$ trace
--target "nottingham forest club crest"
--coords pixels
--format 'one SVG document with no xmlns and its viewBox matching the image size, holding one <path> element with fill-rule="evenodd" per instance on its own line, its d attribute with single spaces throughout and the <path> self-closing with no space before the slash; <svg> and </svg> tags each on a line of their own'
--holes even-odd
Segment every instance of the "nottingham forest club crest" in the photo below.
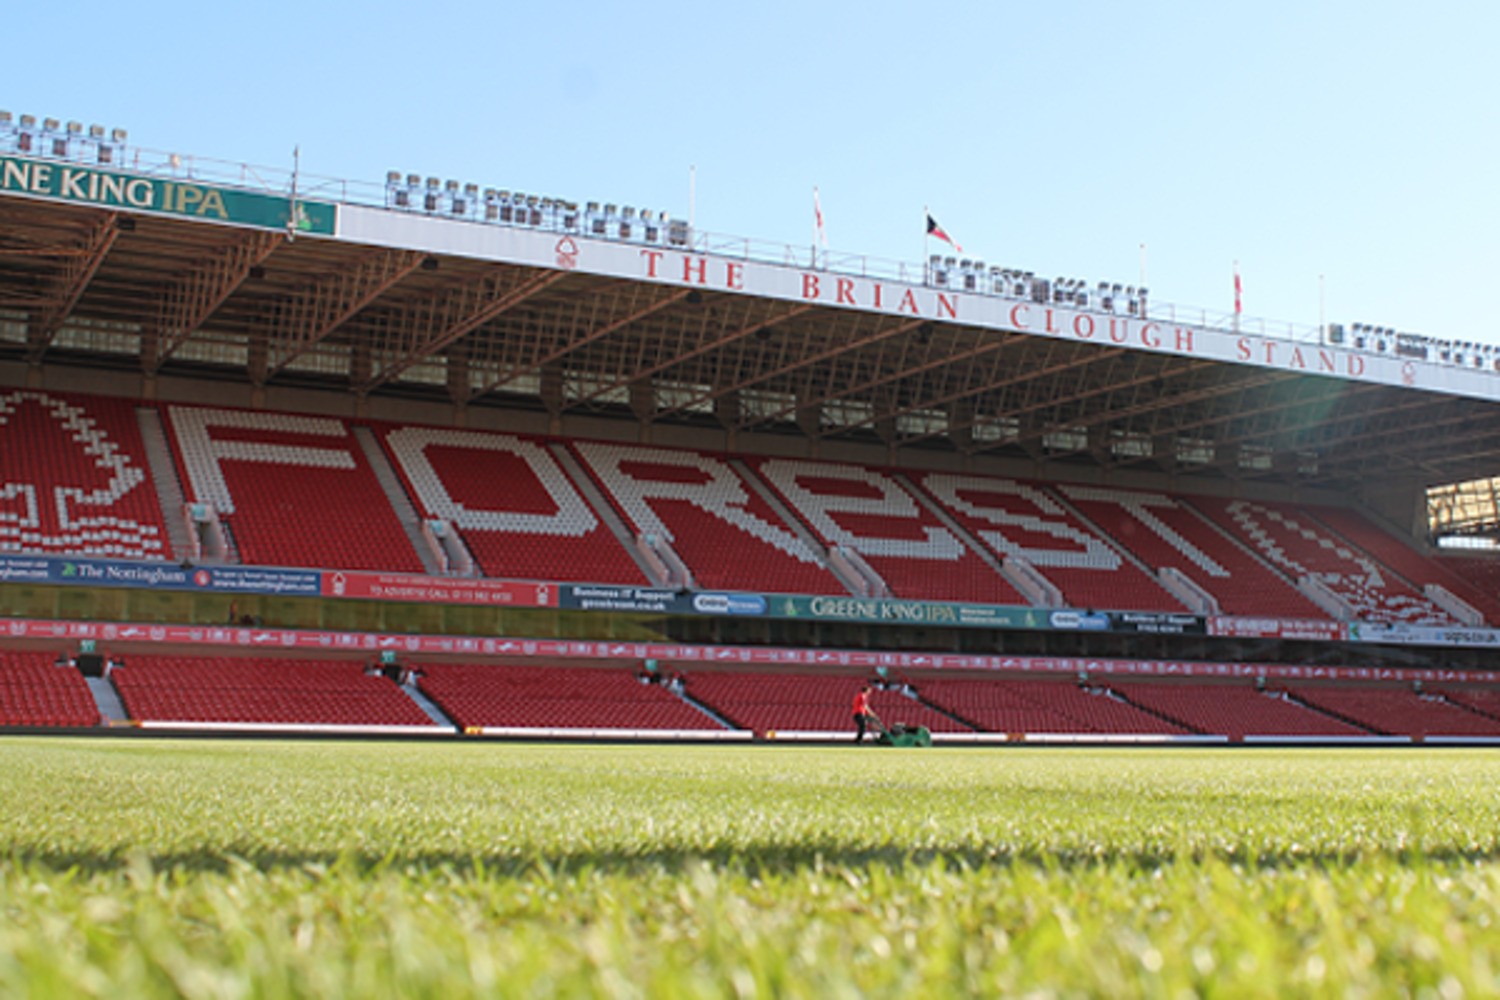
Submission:
<svg viewBox="0 0 1500 1000">
<path fill-rule="evenodd" d="M 557 241 L 555 248 L 557 265 L 560 269 L 573 270 L 578 266 L 579 246 L 572 237 L 565 236 Z"/>
</svg>

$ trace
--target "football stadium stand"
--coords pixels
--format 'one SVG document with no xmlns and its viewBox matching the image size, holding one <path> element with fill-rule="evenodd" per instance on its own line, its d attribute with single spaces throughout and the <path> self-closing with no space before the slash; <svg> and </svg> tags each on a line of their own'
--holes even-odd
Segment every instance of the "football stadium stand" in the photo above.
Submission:
<svg viewBox="0 0 1500 1000">
<path fill-rule="evenodd" d="M 581 494 L 543 440 L 510 434 L 418 427 L 386 427 L 382 439 L 405 486 L 426 518 L 448 523 L 458 532 L 484 575 L 492 577 L 625 584 L 649 583 L 640 568 Z"/>
<path fill-rule="evenodd" d="M 639 537 L 664 539 L 686 565 L 699 588 L 839 595 L 848 591 L 827 568 L 823 557 L 782 521 L 768 503 L 723 457 L 682 450 L 581 442 L 573 446 Z"/>
<path fill-rule="evenodd" d="M 1139 569 L 1136 563 L 1078 518 L 1038 484 L 1005 479 L 927 473 L 917 482 L 975 537 L 981 540 L 1001 559 L 1022 559 L 1057 587 L 1068 607 L 1180 612 L 1185 606 Z"/>
<path fill-rule="evenodd" d="M 1467 583 L 1470 587 L 1491 600 L 1500 600 L 1500 558 L 1493 556 L 1465 556 L 1445 555 L 1439 561 L 1441 566 Z M 1496 620 L 1487 618 L 1492 626 Z"/>
<path fill-rule="evenodd" d="M 0 651 L 0 726 L 41 727 L 84 727 L 98 725 L 101 721 L 100 713 L 83 677 L 77 670 L 56 663 L 53 653 L 18 651 Z"/>
<path fill-rule="evenodd" d="M 1224 735 L 1234 742 L 1257 737 L 1305 738 L 1369 736 L 1369 730 L 1320 712 L 1277 691 L 1260 690 L 1247 683 L 1213 683 L 1161 682 L 1124 684 L 1112 681 L 1111 688 L 1132 703 L 1167 718 L 1173 719 L 1199 733 Z"/>
<path fill-rule="evenodd" d="M 24 390 L 0 392 L 0 551 L 142 559 L 171 559 L 172 555 L 132 405 L 119 400 Z"/>
<path fill-rule="evenodd" d="M 422 666 L 419 686 L 461 728 L 489 730 L 632 730 L 687 731 L 725 728 L 711 717 L 677 696 L 666 684 L 623 668 L 558 667 L 444 663 Z"/>
<path fill-rule="evenodd" d="M 1456 625 L 1454 619 L 1391 572 L 1337 536 L 1298 507 L 1278 503 L 1196 497 L 1191 502 L 1242 543 L 1292 578 L 1321 589 L 1345 620 L 1356 618 L 1372 622 L 1417 625 Z"/>
<path fill-rule="evenodd" d="M 131 718 L 140 722 L 185 723 L 297 724 L 343 726 L 432 727 L 434 722 L 390 679 L 353 662 L 280 659 L 203 658 L 178 656 L 131 656 L 125 664 L 116 667 L 110 675 Z"/>
<path fill-rule="evenodd" d="M 735 726 L 761 735 L 784 736 L 792 733 L 853 736 L 852 703 L 863 682 L 855 677 L 799 673 L 694 671 L 685 676 L 686 693 L 712 709 Z M 934 733 L 967 731 L 970 727 L 910 697 L 897 688 L 873 688 L 869 705 L 887 727 L 897 723 L 925 727 Z"/>
<path fill-rule="evenodd" d="M 1213 597 L 1220 613 L 1228 615 L 1261 615 L 1294 620 L 1327 618 L 1327 613 L 1300 594 L 1292 583 L 1214 527 L 1180 499 L 1168 494 L 1066 484 L 1057 487 L 1060 493 L 1095 524 L 1156 572 L 1169 568 L 1187 577 L 1200 589 Z"/>
<path fill-rule="evenodd" d="M 854 465 L 786 459 L 755 459 L 746 461 L 831 551 L 853 553 L 868 565 L 891 594 L 898 597 L 1020 605 L 1028 603 L 1003 575 L 970 547 L 934 513 L 887 473 Z"/>
<path fill-rule="evenodd" d="M 357 570 L 383 570 L 421 573 L 424 568 L 347 424 L 341 419 L 173 405 L 163 408 L 188 502 L 210 504 L 231 533 L 241 561 L 247 564 Z"/>
<path fill-rule="evenodd" d="M 377 423 L 381 453 L 420 518 L 452 526 L 484 576 L 620 584 L 653 584 L 626 545 L 645 546 L 681 562 L 692 587 L 777 593 L 863 594 L 1003 604 L 1354 620 L 1415 625 L 1483 624 L 1500 618 L 1488 559 L 1428 556 L 1349 509 L 928 472 L 912 475 L 842 463 L 717 455 L 698 451 Z M 342 419 L 164 404 L 160 409 L 186 502 L 212 505 L 233 537 L 232 559 L 254 565 L 423 572 L 423 564 L 355 435 L 356 426 Z M 111 398 L 17 390 L 0 398 L 0 466 L 8 483 L 0 500 L 0 551 L 171 560 L 165 513 L 153 484 L 133 407 Z M 1045 580 L 1056 589 L 1022 592 L 1027 578 Z"/>
<path fill-rule="evenodd" d="M 1083 686 L 1068 680 L 1032 680 L 924 678 L 916 689 L 924 700 L 982 730 L 996 733 L 1106 734 L 1189 734 L 1190 728 L 1132 705 L 1099 684 Z"/>
<path fill-rule="evenodd" d="M 1464 624 L 1500 624 L 1500 600 L 1478 587 L 1472 585 L 1438 561 L 1420 552 L 1394 535 L 1380 528 L 1354 510 L 1320 506 L 1306 508 L 1309 514 L 1399 575 L 1404 581 L 1424 591 L 1428 587 L 1441 587 L 1481 614 L 1482 618 Z"/>
<path fill-rule="evenodd" d="M 1291 696 L 1329 714 L 1349 721 L 1374 733 L 1422 738 L 1444 736 L 1500 737 L 1500 720 L 1482 713 L 1441 695 L 1416 692 L 1409 687 L 1362 687 L 1299 685 L 1288 688 Z"/>
<path fill-rule="evenodd" d="M 1431 692 L 1452 703 L 1469 709 L 1491 720 L 1500 720 L 1500 690 L 1492 688 L 1457 687 L 1446 687 Z"/>
</svg>

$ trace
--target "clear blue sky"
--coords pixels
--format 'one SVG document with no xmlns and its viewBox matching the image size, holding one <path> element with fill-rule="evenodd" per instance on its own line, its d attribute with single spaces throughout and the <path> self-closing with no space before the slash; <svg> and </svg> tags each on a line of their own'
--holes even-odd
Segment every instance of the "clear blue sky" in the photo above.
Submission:
<svg viewBox="0 0 1500 1000">
<path fill-rule="evenodd" d="M 1500 57 L 1500 3 L 1397 3 L 1384 0 L 1215 4 L 1147 2 L 962 3 L 640 2 L 329 4 L 271 1 L 258 4 L 25 4 L 10 13 L 1 109 L 127 127 L 134 144 L 286 168 L 297 145 L 307 172 L 379 183 L 389 168 L 584 201 L 598 199 L 689 214 L 689 166 L 695 166 L 698 228 L 803 245 L 811 243 L 812 186 L 819 185 L 831 249 L 918 262 L 924 252 L 923 205 L 976 257 L 1052 275 L 1137 282 L 1144 243 L 1152 298 L 1229 312 L 1234 260 L 1241 262 L 1246 316 L 1316 325 L 1322 274 L 1330 322 L 1364 321 L 1451 338 L 1500 343 L 1491 300 L 1500 264 Z"/>
</svg>

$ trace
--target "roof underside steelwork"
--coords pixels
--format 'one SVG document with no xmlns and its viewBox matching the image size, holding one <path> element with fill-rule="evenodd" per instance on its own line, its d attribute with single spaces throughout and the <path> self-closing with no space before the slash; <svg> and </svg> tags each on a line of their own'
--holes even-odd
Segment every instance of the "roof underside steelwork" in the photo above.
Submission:
<svg viewBox="0 0 1500 1000">
<path fill-rule="evenodd" d="M 359 394 L 423 392 L 470 404 L 612 414 L 625 421 L 706 423 L 744 431 L 778 430 L 821 438 L 878 440 L 895 449 L 939 449 L 1024 456 L 1033 460 L 1276 479 L 1341 489 L 1377 476 L 1431 484 L 1490 476 L 1500 467 L 1500 406 L 1484 401 L 936 322 L 556 271 L 381 249 L 333 241 L 7 197 L 0 199 L 0 353 L 39 364 L 130 364 L 146 372 L 209 371 L 259 384 L 294 383 Z"/>
</svg>

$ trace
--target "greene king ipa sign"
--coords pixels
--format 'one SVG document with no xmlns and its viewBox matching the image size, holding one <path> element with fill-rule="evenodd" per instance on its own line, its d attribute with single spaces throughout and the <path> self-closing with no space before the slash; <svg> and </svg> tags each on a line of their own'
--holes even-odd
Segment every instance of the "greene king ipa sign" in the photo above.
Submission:
<svg viewBox="0 0 1500 1000">
<path fill-rule="evenodd" d="M 298 200 L 294 206 L 289 198 L 174 179 L 156 178 L 100 170 L 76 164 L 0 156 L 0 192 L 11 192 L 120 209 L 146 211 L 263 228 L 284 229 L 290 225 L 297 232 L 331 235 L 335 232 L 335 205 Z"/>
</svg>

